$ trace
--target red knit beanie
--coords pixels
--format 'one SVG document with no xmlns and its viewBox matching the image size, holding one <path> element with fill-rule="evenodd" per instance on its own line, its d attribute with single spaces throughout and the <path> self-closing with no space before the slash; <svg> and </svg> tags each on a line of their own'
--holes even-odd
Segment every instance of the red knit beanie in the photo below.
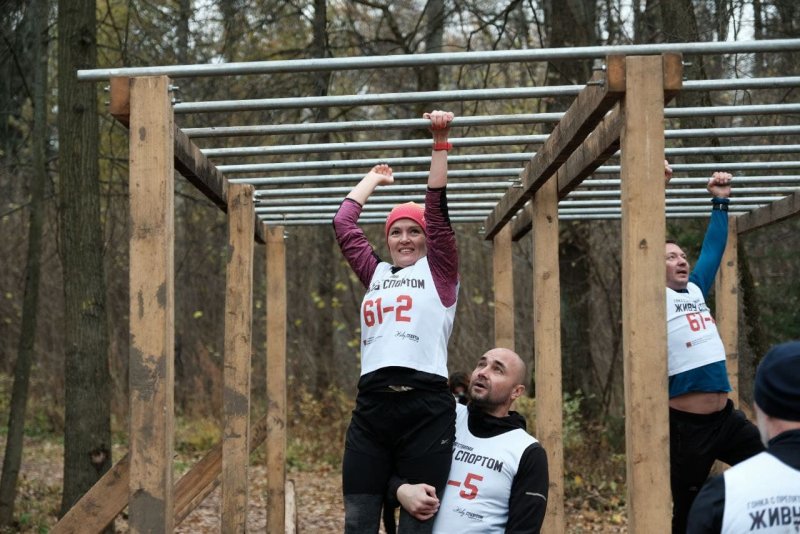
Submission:
<svg viewBox="0 0 800 534">
<path fill-rule="evenodd" d="M 424 217 L 424 208 L 421 206 L 413 202 L 406 202 L 408 203 L 399 204 L 394 207 L 389 214 L 386 221 L 385 230 L 386 237 L 388 238 L 390 228 L 397 220 L 405 218 L 410 219 L 417 223 L 422 229 L 424 231 L 426 231 L 426 223 Z"/>
</svg>

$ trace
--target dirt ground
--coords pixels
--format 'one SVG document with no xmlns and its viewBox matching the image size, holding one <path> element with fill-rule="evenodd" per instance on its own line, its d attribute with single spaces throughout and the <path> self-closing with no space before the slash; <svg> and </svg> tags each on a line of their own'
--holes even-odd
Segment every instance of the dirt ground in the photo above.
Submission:
<svg viewBox="0 0 800 534">
<path fill-rule="evenodd" d="M 49 441 L 26 439 L 16 510 L 21 523 L 11 532 L 46 533 L 56 521 L 55 515 L 59 507 L 62 476 L 62 447 Z M 305 534 L 343 532 L 343 510 L 340 474 L 336 469 L 290 472 L 288 476 L 293 480 L 296 489 L 298 532 Z M 624 510 L 619 507 L 606 507 L 609 511 L 598 512 L 598 496 L 588 494 L 578 498 L 568 499 L 564 506 L 568 534 L 579 534 L 591 532 L 608 533 L 626 532 Z M 179 533 L 219 533 L 220 493 L 219 487 L 174 530 Z M 250 471 L 250 508 L 248 524 L 250 532 L 264 532 L 266 523 L 266 468 L 255 464 Z M 128 531 L 124 512 L 115 522 L 115 531 L 123 533 Z M 0 435 L 0 457 L 4 452 L 4 438 Z M 115 451 L 115 458 L 123 455 Z"/>
</svg>

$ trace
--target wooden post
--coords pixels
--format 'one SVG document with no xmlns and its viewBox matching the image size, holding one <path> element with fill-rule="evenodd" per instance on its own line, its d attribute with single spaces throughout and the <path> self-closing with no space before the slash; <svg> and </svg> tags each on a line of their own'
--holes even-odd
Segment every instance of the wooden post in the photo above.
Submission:
<svg viewBox="0 0 800 534">
<path fill-rule="evenodd" d="M 174 120 L 168 88 L 170 82 L 166 76 L 134 78 L 130 79 L 130 216 L 131 222 L 130 245 L 130 475 L 129 524 L 131 533 L 171 532 L 173 528 L 174 369 Z"/>
<path fill-rule="evenodd" d="M 228 222 L 229 236 L 226 278 L 226 294 L 223 408 L 224 429 L 222 443 L 222 490 L 221 523 L 222 533 L 246 532 L 248 504 L 248 483 L 250 404 L 250 377 L 252 344 L 253 256 L 254 249 L 253 230 L 255 219 L 253 186 L 244 184 L 231 184 L 228 188 Z"/>
<path fill-rule="evenodd" d="M 286 274 L 284 232 L 284 226 L 271 226 L 266 228 L 266 268 L 267 376 L 267 426 L 266 457 L 268 478 L 267 487 L 267 534 L 285 534 L 285 481 L 287 405 L 286 396 Z"/>
<path fill-rule="evenodd" d="M 560 290 L 557 180 L 555 174 L 537 192 L 532 200 L 533 278 L 533 313 L 536 398 L 536 438 L 540 440 L 548 455 L 549 489 L 547 509 L 542 530 L 549 534 L 561 534 L 565 532 L 564 506 L 563 418 L 562 410 L 563 400 L 562 390 Z"/>
<path fill-rule="evenodd" d="M 662 61 L 661 56 L 633 56 L 626 59 L 627 86 L 621 160 L 622 242 L 622 300 L 626 443 L 629 532 L 669 532 L 671 521 L 671 492 L 670 488 L 666 326 L 664 245 L 665 241 L 664 130 L 663 108 L 664 96 Z"/>
<path fill-rule="evenodd" d="M 514 334 L 514 303 L 513 280 L 513 261 L 511 231 L 511 225 L 507 225 L 493 238 L 493 265 L 495 332 L 495 347 L 502 347 L 514 350 L 515 341 Z"/>
<path fill-rule="evenodd" d="M 729 217 L 728 241 L 716 281 L 715 293 L 716 297 L 716 315 L 717 327 L 725 348 L 728 374 L 732 389 L 729 396 L 736 406 L 739 406 L 739 369 L 738 336 L 738 236 L 736 217 Z"/>
</svg>

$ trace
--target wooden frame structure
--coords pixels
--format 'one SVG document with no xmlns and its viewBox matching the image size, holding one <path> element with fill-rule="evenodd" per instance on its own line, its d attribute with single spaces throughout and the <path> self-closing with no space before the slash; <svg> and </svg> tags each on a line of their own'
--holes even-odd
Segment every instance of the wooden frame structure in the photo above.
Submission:
<svg viewBox="0 0 800 534">
<path fill-rule="evenodd" d="M 55 527 L 54 532 L 99 532 L 128 504 L 131 532 L 168 532 L 220 483 L 223 491 L 221 523 L 225 532 L 246 530 L 248 452 L 266 440 L 268 469 L 268 533 L 282 533 L 294 530 L 293 486 L 285 481 L 286 415 L 286 279 L 284 225 L 293 222 L 288 209 L 280 220 L 258 217 L 259 191 L 225 175 L 239 170 L 217 165 L 175 123 L 168 76 L 112 77 L 110 112 L 130 129 L 131 221 L 131 452 L 117 463 Z M 665 231 L 665 188 L 660 178 L 665 147 L 664 106 L 683 87 L 681 55 L 672 52 L 659 55 L 608 55 L 605 69 L 578 92 L 574 102 L 534 156 L 526 159 L 517 184 L 507 188 L 489 213 L 477 217 L 484 222 L 485 238 L 493 240 L 496 312 L 495 343 L 514 348 L 514 292 L 511 265 L 512 243 L 533 229 L 533 319 L 537 406 L 537 436 L 548 451 L 551 476 L 551 494 L 545 532 L 564 533 L 561 360 L 558 228 L 560 204 L 622 146 L 620 191 L 621 195 L 625 378 L 629 524 L 632 532 L 652 531 L 653 525 L 669 525 L 668 438 L 666 391 L 666 334 L 650 325 L 665 324 L 663 243 Z M 173 174 L 176 169 L 229 216 L 229 247 L 226 299 L 224 398 L 225 426 L 223 440 L 175 484 L 172 478 L 174 293 L 173 264 Z M 796 192 L 731 220 L 729 246 L 718 278 L 717 311 L 733 383 L 737 384 L 736 244 L 738 235 L 800 213 L 800 193 Z M 267 315 L 267 415 L 251 427 L 249 419 L 250 374 L 254 239 L 266 245 Z M 785 46 L 800 50 L 800 41 Z M 351 165 L 366 166 L 361 159 Z"/>
</svg>

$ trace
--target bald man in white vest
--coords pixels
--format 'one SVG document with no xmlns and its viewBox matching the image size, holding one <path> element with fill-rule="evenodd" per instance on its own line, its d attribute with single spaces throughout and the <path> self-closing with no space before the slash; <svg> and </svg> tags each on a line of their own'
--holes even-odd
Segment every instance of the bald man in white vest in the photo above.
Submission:
<svg viewBox="0 0 800 534">
<path fill-rule="evenodd" d="M 456 437 L 448 482 L 440 503 L 432 486 L 421 484 L 411 485 L 395 479 L 390 488 L 407 512 L 419 520 L 434 520 L 433 532 L 441 534 L 457 532 L 461 534 L 500 532 L 520 534 L 534 534 L 540 531 L 546 508 L 549 481 L 546 454 L 540 443 L 527 432 L 524 417 L 511 409 L 513 402 L 523 394 L 528 377 L 525 364 L 515 352 L 503 348 L 494 348 L 482 356 L 471 376 L 468 406 L 457 405 Z"/>
</svg>

